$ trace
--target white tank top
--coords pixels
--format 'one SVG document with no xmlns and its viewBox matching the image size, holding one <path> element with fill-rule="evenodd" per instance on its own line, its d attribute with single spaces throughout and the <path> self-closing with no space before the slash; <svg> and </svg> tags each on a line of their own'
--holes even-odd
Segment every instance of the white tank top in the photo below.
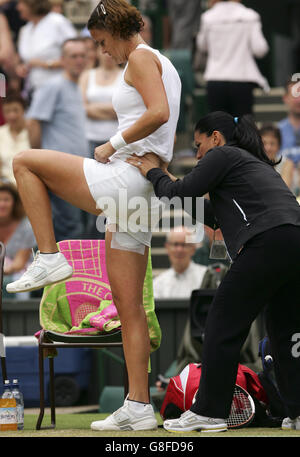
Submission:
<svg viewBox="0 0 300 457">
<path fill-rule="evenodd" d="M 87 101 L 90 103 L 96 102 L 100 102 L 107 103 L 112 102 L 112 97 L 114 92 L 116 88 L 119 83 L 122 76 L 122 69 L 113 84 L 107 85 L 99 85 L 96 80 L 96 69 L 91 69 L 89 72 L 88 84 L 86 94 Z M 118 126 L 118 120 L 97 120 L 86 117 L 86 136 L 89 141 L 103 142 L 107 142 L 111 136 L 113 136 L 117 132 Z"/>
<path fill-rule="evenodd" d="M 165 161 L 170 162 L 173 156 L 174 142 L 180 109 L 181 89 L 181 80 L 175 68 L 168 58 L 164 56 L 158 51 L 146 45 L 141 44 L 136 48 L 142 48 L 147 49 L 156 54 L 160 61 L 162 66 L 162 79 L 165 89 L 169 105 L 170 116 L 168 122 L 164 124 L 149 136 L 124 147 L 115 152 L 112 157 L 117 157 L 124 160 L 130 155 L 134 153 L 140 156 L 152 151 Z M 124 78 L 128 63 L 123 71 L 123 75 L 114 93 L 112 102 L 118 118 L 118 131 L 122 132 L 134 124 L 143 114 L 147 109 L 140 94 L 134 87 L 127 84 Z"/>
</svg>

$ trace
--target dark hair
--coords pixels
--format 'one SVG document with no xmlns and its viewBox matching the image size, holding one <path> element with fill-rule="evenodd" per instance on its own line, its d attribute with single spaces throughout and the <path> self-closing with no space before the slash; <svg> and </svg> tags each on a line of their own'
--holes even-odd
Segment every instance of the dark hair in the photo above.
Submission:
<svg viewBox="0 0 300 457">
<path fill-rule="evenodd" d="M 12 215 L 15 220 L 20 220 L 25 216 L 25 212 L 22 203 L 17 189 L 15 185 L 9 181 L 8 181 L 4 179 L 0 180 L 0 192 L 8 192 L 13 198 L 14 202 L 13 206 Z"/>
<path fill-rule="evenodd" d="M 279 162 L 275 162 L 269 159 L 265 151 L 262 139 L 255 123 L 251 115 L 244 115 L 240 117 L 234 117 L 230 114 L 222 111 L 218 111 L 210 113 L 199 120 L 196 125 L 195 130 L 200 133 L 204 133 L 208 136 L 211 136 L 214 131 L 219 131 L 224 136 L 226 143 L 232 142 L 241 148 L 246 150 L 256 157 L 260 160 L 267 163 L 272 166 L 276 166 Z"/>
<path fill-rule="evenodd" d="M 263 124 L 259 131 L 261 137 L 265 135 L 271 135 L 275 137 L 277 140 L 280 147 L 282 142 L 281 132 L 279 128 L 272 124 Z"/>
<path fill-rule="evenodd" d="M 24 111 L 27 107 L 27 103 L 26 101 L 19 92 L 9 92 L 6 97 L 2 99 L 2 106 L 12 103 L 16 103 L 20 104 L 23 107 Z"/>
<path fill-rule="evenodd" d="M 98 30 L 105 30 L 113 36 L 119 37 L 122 39 L 127 40 L 142 30 L 144 23 L 140 12 L 135 7 L 131 5 L 125 0 L 102 0 L 94 10 L 91 15 L 88 21 L 87 26 L 89 30 L 95 29 Z"/>
<path fill-rule="evenodd" d="M 39 16 L 44 16 L 48 14 L 51 10 L 52 6 L 49 0 L 20 0 L 24 3 L 30 8 L 32 14 Z"/>
</svg>

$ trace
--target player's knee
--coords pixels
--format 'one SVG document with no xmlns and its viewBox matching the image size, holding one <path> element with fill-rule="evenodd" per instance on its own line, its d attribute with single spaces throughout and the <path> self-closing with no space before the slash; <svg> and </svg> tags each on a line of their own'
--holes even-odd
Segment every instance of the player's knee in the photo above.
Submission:
<svg viewBox="0 0 300 457">
<path fill-rule="evenodd" d="M 31 151 L 29 150 L 24 150 L 18 153 L 14 156 L 12 166 L 13 164 L 13 170 L 14 174 L 15 174 L 21 171 L 25 166 L 26 168 L 26 162 Z"/>
<path fill-rule="evenodd" d="M 113 301 L 118 311 L 120 317 L 125 317 L 129 318 L 132 314 L 134 317 L 141 306 L 142 302 L 141 300 L 138 300 L 134 297 L 130 298 L 126 297 L 122 294 L 113 294 Z"/>
</svg>

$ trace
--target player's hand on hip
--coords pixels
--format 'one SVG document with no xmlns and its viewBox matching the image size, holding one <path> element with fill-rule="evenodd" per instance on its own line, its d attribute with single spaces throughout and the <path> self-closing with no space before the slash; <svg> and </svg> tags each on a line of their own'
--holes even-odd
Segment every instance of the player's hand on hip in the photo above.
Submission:
<svg viewBox="0 0 300 457">
<path fill-rule="evenodd" d="M 115 151 L 110 142 L 108 142 L 95 148 L 94 156 L 95 160 L 104 164 L 109 162 L 109 158 Z"/>
</svg>

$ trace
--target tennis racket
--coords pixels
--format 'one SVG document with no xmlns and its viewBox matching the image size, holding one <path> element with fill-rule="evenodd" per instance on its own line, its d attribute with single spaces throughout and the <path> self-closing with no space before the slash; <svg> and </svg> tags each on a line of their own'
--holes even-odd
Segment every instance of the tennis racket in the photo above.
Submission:
<svg viewBox="0 0 300 457">
<path fill-rule="evenodd" d="M 251 423 L 254 417 L 255 413 L 255 406 L 254 402 L 252 398 L 247 391 L 238 385 L 235 385 L 233 397 L 230 414 L 226 422 L 229 429 L 246 427 Z"/>
</svg>

